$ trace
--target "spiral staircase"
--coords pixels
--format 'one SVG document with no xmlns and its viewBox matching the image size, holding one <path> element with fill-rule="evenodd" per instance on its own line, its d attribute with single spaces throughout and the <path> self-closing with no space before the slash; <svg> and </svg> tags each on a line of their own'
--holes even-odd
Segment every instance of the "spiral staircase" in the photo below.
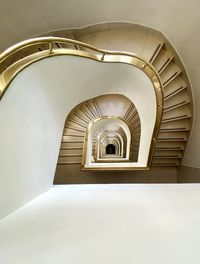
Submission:
<svg viewBox="0 0 200 264">
<path fill-rule="evenodd" d="M 182 61 L 173 47 L 162 33 L 146 27 L 124 23 L 107 23 L 94 25 L 79 29 L 69 29 L 58 31 L 50 32 L 42 37 L 49 36 L 66 38 L 92 45 L 101 49 L 130 52 L 135 54 L 149 63 L 153 66 L 160 78 L 163 87 L 164 103 L 162 120 L 154 151 L 152 162 L 152 167 L 176 167 L 180 165 L 187 145 L 192 124 L 193 107 L 190 83 Z M 96 103 L 96 99 L 91 98 L 87 103 L 78 107 L 73 113 L 73 117 L 67 118 L 63 134 L 57 166 L 57 171 L 62 165 L 62 169 L 67 170 L 68 166 L 81 164 L 83 153 L 83 144 L 85 131 L 90 121 L 101 116 L 102 112 L 101 106 Z M 42 43 L 20 50 L 16 53 L 7 61 L 1 62 L 1 72 L 4 72 L 9 66 L 30 55 L 44 52 L 47 50 L 71 49 L 83 51 L 88 51 L 87 47 L 79 44 L 53 42 L 55 43 Z M 128 123 L 134 115 L 134 108 L 132 109 L 129 103 L 123 117 Z M 131 150 L 132 155 L 137 157 L 137 150 L 135 153 Z M 139 124 L 133 122 L 133 128 L 137 130 L 134 124 Z M 89 50 L 89 52 L 95 53 L 96 51 Z M 113 111 L 112 115 L 117 115 Z M 138 141 L 133 144 L 139 144 Z"/>
<path fill-rule="evenodd" d="M 133 103 L 131 103 L 129 99 L 122 95 L 106 95 L 100 96 L 96 98 L 88 100 L 80 104 L 74 108 L 68 116 L 65 125 L 62 138 L 59 156 L 58 161 L 58 165 L 66 165 L 81 164 L 84 152 L 83 147 L 86 130 L 90 123 L 96 119 L 106 116 L 117 116 L 123 119 L 128 125 L 130 129 L 132 141 L 131 143 L 129 161 L 137 161 L 138 157 L 139 146 L 140 138 L 140 132 L 141 128 L 140 121 L 137 111 Z M 95 148 L 97 140 L 97 136 L 101 134 L 105 130 L 99 129 L 93 139 L 93 157 L 95 157 Z M 124 138 L 123 132 L 118 128 L 119 132 L 122 136 Z"/>
<path fill-rule="evenodd" d="M 143 58 L 153 66 L 159 75 L 163 86 L 164 102 L 164 108 L 162 120 L 152 162 L 152 166 L 180 166 L 187 144 L 192 124 L 192 116 L 193 110 L 191 90 L 189 81 L 183 65 L 177 53 L 165 37 L 159 32 L 137 25 L 133 25 L 125 23 L 109 23 L 91 26 L 80 29 L 71 29 L 48 33 L 54 36 L 71 38 L 80 41 L 102 48 L 109 50 L 114 50 L 131 52 Z M 64 143 L 68 147 L 72 147 L 71 143 L 65 143 L 62 141 L 60 155 L 67 153 L 69 159 L 69 163 L 81 164 L 83 138 L 79 137 L 79 142 L 72 144 L 77 144 L 78 151 L 72 148 L 67 152 L 63 152 Z M 98 116 L 99 108 L 91 107 L 85 110 L 85 115 Z M 80 117 L 76 124 L 81 129 L 85 129 L 84 121 Z M 82 131 L 75 131 L 73 139 L 79 134 L 84 132 Z M 65 161 L 59 155 L 58 165 Z M 87 50 L 76 45 L 73 49 L 78 49 Z M 58 48 L 62 48 L 61 44 Z"/>
</svg>

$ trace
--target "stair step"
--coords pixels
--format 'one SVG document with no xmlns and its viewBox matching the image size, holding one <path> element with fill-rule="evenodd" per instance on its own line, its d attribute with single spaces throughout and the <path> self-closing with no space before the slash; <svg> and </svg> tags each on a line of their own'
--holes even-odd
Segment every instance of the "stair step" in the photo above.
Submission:
<svg viewBox="0 0 200 264">
<path fill-rule="evenodd" d="M 164 90 L 164 94 L 165 100 L 166 100 L 172 96 L 173 96 L 178 93 L 187 88 L 187 84 L 184 81 L 181 76 L 176 77 L 172 82 L 171 82 L 167 85 L 165 86 Z"/>
<path fill-rule="evenodd" d="M 85 121 L 88 123 L 89 123 L 93 120 L 92 119 L 89 114 L 85 111 L 84 110 L 84 109 L 80 107 L 81 108 L 77 109 L 76 113 L 78 117 L 79 116 Z"/>
<path fill-rule="evenodd" d="M 68 149 L 70 148 L 66 149 L 60 149 L 59 157 L 60 156 L 71 155 L 81 155 L 82 156 L 83 149 L 81 148 L 76 149 L 78 148 L 74 149 L 75 148 Z"/>
<path fill-rule="evenodd" d="M 177 158 L 182 158 L 182 153 L 183 155 L 182 151 L 174 150 L 156 150 L 154 153 L 153 157 L 156 158 L 174 158 L 172 159 Z"/>
<path fill-rule="evenodd" d="M 70 148 L 74 149 L 79 148 L 83 148 L 83 142 L 82 141 L 80 142 L 74 141 L 76 142 L 62 142 L 61 145 L 61 149 L 70 149 Z"/>
<path fill-rule="evenodd" d="M 168 52 L 163 48 L 162 48 L 155 60 L 154 59 L 153 65 L 156 70 L 159 74 L 161 74 L 163 70 L 167 67 L 172 60 L 173 59 L 173 55 Z"/>
<path fill-rule="evenodd" d="M 90 113 L 93 117 L 94 118 L 96 118 L 100 116 L 99 113 L 97 105 L 94 103 L 94 100 L 89 100 L 86 105 L 87 108 Z"/>
<path fill-rule="evenodd" d="M 190 118 L 191 116 L 190 108 L 189 108 L 188 104 L 186 105 L 184 105 L 167 112 L 166 112 L 163 114 L 162 123 L 176 121 L 174 120 L 179 120 L 187 118 Z"/>
<path fill-rule="evenodd" d="M 190 123 L 189 119 L 182 119 L 184 120 L 179 120 L 174 122 L 164 123 L 161 124 L 160 130 L 161 134 L 163 131 L 186 131 L 190 130 L 191 125 L 191 121 Z"/>
<path fill-rule="evenodd" d="M 159 133 L 158 136 L 158 141 L 186 141 L 188 137 L 188 133 L 186 132 L 166 132 L 168 133 L 163 132 L 165 133 Z"/>
<path fill-rule="evenodd" d="M 170 164 L 174 163 L 177 164 L 178 163 L 179 165 L 180 159 L 179 158 L 175 159 L 177 158 L 166 158 L 166 159 L 155 157 L 157 158 L 153 158 L 152 163 L 155 164 Z"/>
<path fill-rule="evenodd" d="M 88 125 L 90 122 L 91 121 L 87 119 L 89 118 L 86 119 L 81 112 L 74 112 L 73 115 L 73 121 L 77 122 L 85 126 L 89 126 Z"/>
<path fill-rule="evenodd" d="M 159 142 L 170 142 L 168 141 L 175 142 L 175 141 L 186 142 L 187 140 L 187 138 L 181 138 L 183 137 L 177 138 L 178 137 L 174 138 L 171 137 L 167 138 L 160 138 L 156 140 Z"/>
<path fill-rule="evenodd" d="M 59 165 L 61 163 L 67 163 L 65 162 L 72 163 L 81 163 L 82 159 L 82 156 L 69 156 L 63 157 L 59 156 L 58 161 Z"/>
<path fill-rule="evenodd" d="M 69 162 L 71 161 L 67 162 L 69 161 L 62 161 L 64 162 L 58 161 L 58 163 L 56 164 L 61 165 L 72 165 L 79 164 L 83 163 L 79 161 L 78 162 L 74 161 Z"/>
<path fill-rule="evenodd" d="M 65 135 L 67 136 L 63 135 L 62 140 L 62 142 L 68 142 L 69 141 L 70 142 L 79 141 L 83 142 L 84 140 L 84 136 L 82 136 L 76 135 L 78 136 L 72 135 Z"/>
<path fill-rule="evenodd" d="M 177 65 L 172 62 L 171 61 L 167 68 L 165 68 L 165 69 L 160 75 L 160 76 L 163 86 L 164 87 L 174 80 L 181 72 L 181 70 Z"/>
<path fill-rule="evenodd" d="M 184 90 L 179 93 L 171 97 L 167 100 L 165 100 L 164 105 L 164 112 L 166 112 L 181 106 L 186 104 L 190 103 L 190 99 L 188 95 L 185 90 Z"/>
<path fill-rule="evenodd" d="M 162 142 L 157 142 L 156 145 L 156 150 L 161 149 L 167 149 L 180 150 L 184 150 L 185 146 L 185 142 L 177 142 L 179 141 L 173 142 L 166 142 L 160 141 Z"/>
<path fill-rule="evenodd" d="M 162 49 L 164 44 L 164 42 L 157 41 L 159 42 L 155 44 L 157 45 L 154 44 L 156 43 L 152 43 L 152 47 L 150 49 L 150 43 L 148 43 L 148 47 L 147 50 L 149 50 L 153 51 L 150 55 L 150 56 L 145 55 L 147 56 L 142 55 L 146 58 L 146 60 L 147 58 L 152 65 L 158 55 Z"/>
<path fill-rule="evenodd" d="M 82 157 L 82 154 L 59 154 L 59 157 L 62 158 L 73 158 L 76 157 L 74 158 Z"/>
<path fill-rule="evenodd" d="M 84 122 L 84 124 L 79 122 L 80 121 L 76 121 L 73 119 L 69 119 L 67 122 L 67 126 L 74 127 L 78 129 L 80 129 L 84 130 L 85 129 L 86 131 L 87 126 Z"/>
<path fill-rule="evenodd" d="M 85 135 L 85 131 L 81 131 L 77 129 L 73 129 L 66 127 L 68 128 L 65 127 L 63 132 L 63 136 L 75 135 L 76 136 L 84 136 Z"/>
<path fill-rule="evenodd" d="M 64 132 L 65 134 L 65 130 L 66 132 L 68 128 L 69 129 L 72 131 L 76 131 L 84 134 L 86 131 L 87 130 L 83 128 L 81 129 L 74 126 L 65 125 Z"/>
<path fill-rule="evenodd" d="M 162 159 L 153 159 L 152 164 L 153 167 L 166 167 L 179 166 L 180 164 L 180 163 L 179 159 L 164 159 L 166 160 Z"/>
<path fill-rule="evenodd" d="M 79 107 L 79 112 L 82 113 L 83 117 L 89 121 L 87 122 L 91 122 L 94 118 L 95 117 L 91 116 L 91 113 L 89 113 L 88 109 L 86 109 L 85 105 L 83 105 Z"/>
</svg>

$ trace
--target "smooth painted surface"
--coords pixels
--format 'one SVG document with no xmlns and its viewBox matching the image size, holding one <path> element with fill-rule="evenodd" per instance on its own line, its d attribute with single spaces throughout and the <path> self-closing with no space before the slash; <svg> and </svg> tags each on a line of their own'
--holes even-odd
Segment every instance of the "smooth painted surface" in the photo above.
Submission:
<svg viewBox="0 0 200 264">
<path fill-rule="evenodd" d="M 155 92 L 152 84 L 150 80 L 142 71 L 133 66 L 119 63 L 101 63 L 93 60 L 72 56 L 58 56 L 45 59 L 31 65 L 22 71 L 14 80 L 10 85 L 0 104 L 0 188 L 0 217 L 6 215 L 47 189 L 52 185 L 57 161 L 61 138 L 66 117 L 71 109 L 84 100 L 104 94 L 116 93 L 123 94 L 129 98 L 135 105 L 138 110 L 141 120 L 142 131 L 141 138 L 142 149 L 147 148 L 150 144 L 155 120 L 156 108 Z M 152 101 L 152 107 L 149 107 L 149 101 Z"/>
<path fill-rule="evenodd" d="M 17 211 L 0 221 L 0 263 L 5 264 L 41 264 L 45 263 L 52 264 L 95 264 L 122 264 L 126 263 L 147 264 L 199 264 L 200 258 L 200 185 L 191 185 L 99 185 L 65 186 L 55 187 Z"/>
<path fill-rule="evenodd" d="M 184 166 L 180 166 L 178 170 L 177 176 L 178 180 L 178 182 L 183 183 L 200 183 L 200 170 L 199 168 L 195 168 Z"/>
</svg>

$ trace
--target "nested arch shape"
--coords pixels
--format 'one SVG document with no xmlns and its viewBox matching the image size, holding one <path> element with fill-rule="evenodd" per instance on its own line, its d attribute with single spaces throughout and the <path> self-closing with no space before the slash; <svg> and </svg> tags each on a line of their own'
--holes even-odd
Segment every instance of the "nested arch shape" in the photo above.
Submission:
<svg viewBox="0 0 200 264">
<path fill-rule="evenodd" d="M 83 152 L 83 160 L 82 162 L 83 168 L 93 168 L 90 166 L 94 166 L 94 162 L 92 165 L 91 159 L 92 155 L 93 139 L 94 135 L 99 128 L 102 127 L 103 127 L 111 122 L 116 125 L 116 124 L 120 126 L 124 131 L 126 135 L 127 139 L 127 141 L 126 145 L 127 151 L 126 156 L 129 157 L 130 151 L 131 139 L 131 135 L 130 130 L 128 126 L 124 121 L 123 119 L 117 116 L 103 116 L 96 119 L 89 123 L 88 127 L 85 134 L 85 140 Z"/>
<path fill-rule="evenodd" d="M 104 144 L 104 148 L 106 146 L 108 139 L 109 141 L 110 135 L 110 134 L 115 133 L 115 138 L 113 134 L 113 137 L 115 140 L 118 146 L 117 149 L 119 149 L 119 151 L 121 155 L 120 154 L 121 158 L 123 156 L 124 144 L 125 144 L 124 140 L 122 136 L 119 132 L 120 131 L 103 131 L 97 138 L 97 161 L 99 158 L 99 156 L 100 152 L 102 157 L 102 148 L 100 148 L 101 143 L 103 146 Z"/>
</svg>

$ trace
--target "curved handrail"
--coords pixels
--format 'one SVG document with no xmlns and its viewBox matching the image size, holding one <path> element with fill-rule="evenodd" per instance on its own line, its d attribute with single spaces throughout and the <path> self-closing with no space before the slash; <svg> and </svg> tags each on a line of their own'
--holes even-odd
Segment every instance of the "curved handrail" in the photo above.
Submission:
<svg viewBox="0 0 200 264">
<path fill-rule="evenodd" d="M 65 38 L 55 37 L 40 37 L 23 41 L 9 48 L 3 52 L 0 56 L 0 99 L 2 98 L 10 83 L 17 74 L 26 67 L 32 63 L 48 57 L 60 55 L 71 55 L 83 57 L 93 59 L 100 62 L 109 62 L 130 64 L 131 65 L 140 68 L 149 78 L 154 86 L 157 103 L 156 120 L 154 128 L 153 133 L 149 155 L 148 164 L 148 169 L 150 165 L 153 155 L 153 151 L 155 147 L 156 141 L 158 135 L 163 113 L 163 95 L 162 84 L 159 75 L 154 68 L 149 62 L 133 53 L 117 51 L 112 51 L 101 49 L 85 43 L 75 40 Z M 12 56 L 28 48 L 40 45 L 43 49 L 44 44 L 48 44 L 47 48 L 42 50 L 33 50 L 32 55 L 30 52 L 28 55 L 24 54 L 18 58 L 14 61 L 13 62 Z M 81 48 L 80 50 L 68 49 L 70 48 L 62 47 L 61 49 L 54 47 L 54 43 L 55 44 L 75 45 L 75 49 L 77 49 L 77 46 Z M 2 70 L 1 67 L 7 59 L 6 68 Z M 85 49 L 89 49 L 91 51 L 95 51 L 96 53 L 87 52 Z"/>
<path fill-rule="evenodd" d="M 20 51 L 24 50 L 27 48 L 42 44 L 48 44 L 50 48 L 46 49 L 51 55 L 54 51 L 54 47 L 52 46 L 56 43 L 61 44 L 65 44 L 79 46 L 96 52 L 102 54 L 102 61 L 106 54 L 111 55 L 124 55 L 132 57 L 139 59 L 145 63 L 147 65 L 155 70 L 151 64 L 146 60 L 145 59 L 140 57 L 133 53 L 127 52 L 115 51 L 111 51 L 103 49 L 98 48 L 92 45 L 88 44 L 75 40 L 65 38 L 57 37 L 40 37 L 36 38 L 32 38 L 21 42 L 10 47 L 0 54 L 0 65 L 7 59 L 8 59 L 13 55 Z M 34 51 L 33 54 L 35 53 Z"/>
</svg>

